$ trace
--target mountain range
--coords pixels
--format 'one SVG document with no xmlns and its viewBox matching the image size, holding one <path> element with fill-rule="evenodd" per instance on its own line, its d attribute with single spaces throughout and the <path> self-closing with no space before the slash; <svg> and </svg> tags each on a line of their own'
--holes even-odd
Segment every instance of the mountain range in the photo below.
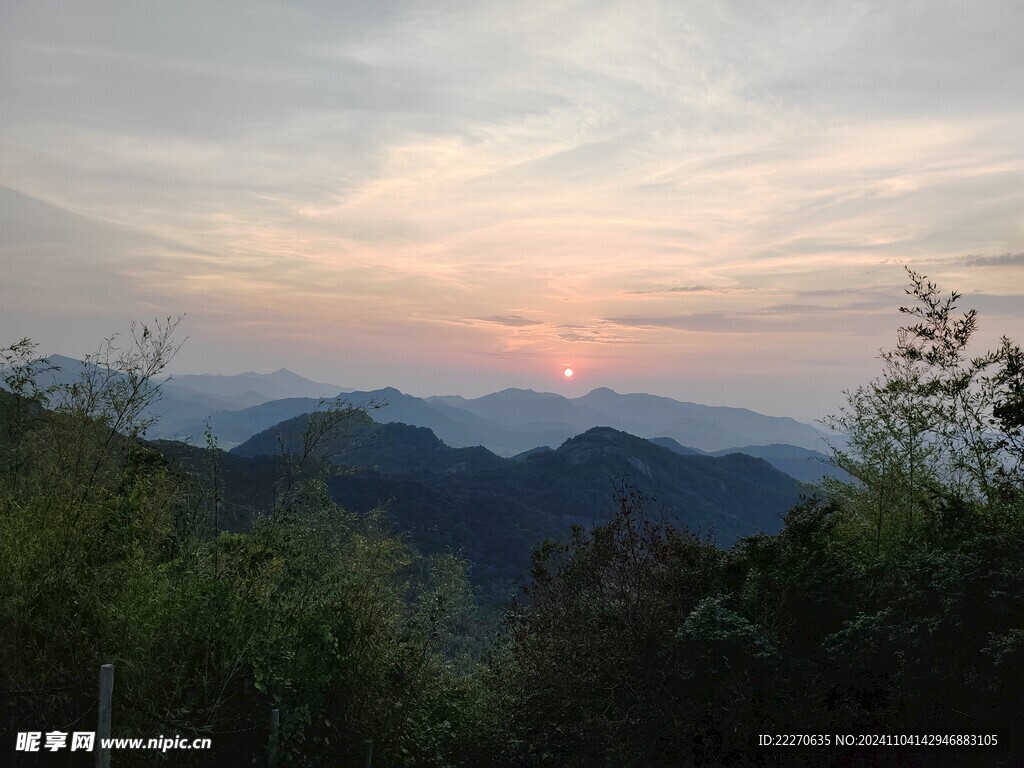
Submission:
<svg viewBox="0 0 1024 768">
<path fill-rule="evenodd" d="M 311 380 L 283 368 L 268 374 L 249 372 L 233 375 L 180 374 L 161 382 L 161 397 L 145 415 L 155 420 L 147 437 L 204 444 L 207 427 L 223 448 L 231 448 L 284 421 L 320 409 L 331 399 L 341 397 L 348 403 L 365 406 L 372 419 L 379 423 L 400 423 L 427 428 L 452 448 L 483 446 L 499 456 L 509 457 L 544 447 L 555 447 L 597 425 L 652 439 L 679 453 L 713 453 L 738 452 L 761 458 L 805 483 L 840 473 L 827 462 L 828 442 L 841 443 L 841 436 L 829 435 L 791 418 L 767 416 L 747 409 L 709 406 L 646 394 L 620 394 L 603 387 L 575 399 L 526 389 L 508 389 L 473 399 L 454 395 L 420 398 L 389 388 L 361 392 Z M 54 355 L 48 361 L 59 369 L 46 375 L 44 383 L 73 381 L 80 377 L 85 365 L 77 359 Z"/>
<path fill-rule="evenodd" d="M 345 470 L 334 474 L 328 485 L 332 497 L 345 508 L 359 512 L 385 507 L 392 524 L 425 553 L 456 552 L 473 562 L 473 578 L 479 583 L 506 581 L 525 572 L 531 552 L 545 539 L 563 540 L 571 525 L 587 526 L 607 519 L 614 509 L 617 490 L 636 490 L 650 500 L 658 516 L 726 545 L 759 531 L 776 532 L 781 526 L 783 513 L 811 489 L 761 459 L 734 452 L 720 457 L 701 454 L 682 455 L 662 445 L 607 427 L 594 427 L 563 442 L 557 449 L 539 449 L 513 458 L 502 458 L 482 447 L 451 448 L 426 428 L 396 423 L 378 424 L 359 412 L 320 447 L 319 456 Z M 230 451 L 232 457 L 265 461 L 282 450 L 298 453 L 310 415 L 301 415 L 262 432 Z"/>
<path fill-rule="evenodd" d="M 391 524 L 425 553 L 456 552 L 473 562 L 473 581 L 482 585 L 503 585 L 526 571 L 531 553 L 544 539 L 563 540 L 572 524 L 585 526 L 607 519 L 615 508 L 617 492 L 640 492 L 663 518 L 724 545 L 759 531 L 778 531 L 784 514 L 822 475 L 836 472 L 813 447 L 823 445 L 823 435 L 808 425 L 743 409 L 712 407 L 644 394 L 620 394 L 604 387 L 577 398 L 514 388 L 473 399 L 458 396 L 414 397 L 392 388 L 349 392 L 281 370 L 268 374 L 246 373 L 235 376 L 181 376 L 161 383 L 161 398 L 145 415 L 159 419 L 147 435 L 151 444 L 207 486 L 213 482 L 203 433 L 209 429 L 226 452 L 218 462 L 222 499 L 220 529 L 243 530 L 273 507 L 275 478 L 281 451 L 296 452 L 312 413 L 346 403 L 355 405 L 316 458 L 336 466 L 327 486 L 336 502 L 357 513 L 385 507 Z M 76 381 L 89 367 L 80 361 L 54 356 L 41 384 Z"/>
<path fill-rule="evenodd" d="M 646 394 L 620 394 L 604 387 L 577 398 L 525 389 L 508 389 L 473 399 L 452 395 L 420 398 L 389 388 L 367 391 L 344 390 L 340 387 L 307 380 L 283 368 L 272 374 L 240 374 L 236 376 L 177 376 L 168 382 L 174 393 L 166 413 L 178 427 L 182 421 L 174 412 L 178 401 L 190 397 L 201 402 L 215 396 L 228 406 L 207 414 L 224 430 L 221 439 L 237 444 L 280 419 L 281 414 L 299 415 L 313 410 L 320 399 L 342 395 L 348 402 L 374 405 L 370 415 L 379 422 L 399 422 L 428 427 L 453 447 L 481 444 L 507 457 L 540 445 L 558 446 L 566 439 L 596 425 L 608 426 L 643 437 L 670 437 L 691 448 L 713 451 L 747 445 L 787 444 L 818 451 L 825 447 L 825 433 L 791 418 L 768 416 L 743 408 L 709 406 Z M 162 437 L 172 437 L 165 426 Z M 263 402 L 251 402 L 261 396 Z"/>
</svg>

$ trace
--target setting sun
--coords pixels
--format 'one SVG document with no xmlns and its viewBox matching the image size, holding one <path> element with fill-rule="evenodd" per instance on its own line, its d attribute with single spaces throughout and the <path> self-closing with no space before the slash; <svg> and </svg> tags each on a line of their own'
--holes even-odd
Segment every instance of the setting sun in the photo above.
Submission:
<svg viewBox="0 0 1024 768">
<path fill-rule="evenodd" d="M 563 372 L 563 376 L 567 379 L 574 377 L 574 370 L 570 367 L 566 367 Z"/>
</svg>

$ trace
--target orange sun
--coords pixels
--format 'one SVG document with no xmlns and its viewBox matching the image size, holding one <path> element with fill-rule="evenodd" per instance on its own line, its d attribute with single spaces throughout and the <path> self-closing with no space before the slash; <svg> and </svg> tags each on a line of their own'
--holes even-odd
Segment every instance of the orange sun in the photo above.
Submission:
<svg viewBox="0 0 1024 768">
<path fill-rule="evenodd" d="M 574 377 L 574 370 L 570 367 L 566 367 L 563 371 L 563 376 L 567 379 Z"/>
</svg>

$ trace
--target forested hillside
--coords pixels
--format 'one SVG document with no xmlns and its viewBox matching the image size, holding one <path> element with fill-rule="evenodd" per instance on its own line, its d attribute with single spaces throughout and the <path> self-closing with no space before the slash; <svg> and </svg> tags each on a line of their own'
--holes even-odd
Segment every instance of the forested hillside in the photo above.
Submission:
<svg viewBox="0 0 1024 768">
<path fill-rule="evenodd" d="M 739 536 L 778 531 L 785 510 L 813 491 L 761 461 L 741 454 L 722 457 L 683 456 L 651 442 L 607 427 L 597 427 L 568 440 L 556 450 L 538 452 L 519 460 L 503 459 L 482 448 L 449 448 L 428 430 L 401 424 L 379 424 L 354 413 L 347 423 L 322 442 L 317 455 L 341 470 L 327 481 L 332 498 L 347 509 L 363 513 L 383 505 L 396 528 L 425 553 L 456 552 L 469 559 L 473 583 L 494 587 L 505 586 L 528 571 L 531 551 L 544 539 L 564 540 L 573 524 L 588 526 L 608 519 L 614 511 L 613 492 L 617 483 L 628 482 L 656 501 L 659 516 L 679 527 L 712 536 L 722 545 L 733 543 Z M 271 457 L 285 451 L 295 456 L 300 450 L 310 417 L 305 415 L 273 427 L 230 451 L 233 457 Z"/>
<path fill-rule="evenodd" d="M 1020 765 L 1024 752 L 1018 733 L 1024 681 L 1024 352 L 1008 340 L 987 354 L 969 348 L 979 318 L 912 272 L 907 319 L 876 380 L 850 391 L 834 423 L 850 441 L 833 459 L 853 480 L 831 479 L 821 497 L 792 505 L 781 529 L 717 543 L 664 515 L 647 489 L 611 479 L 624 457 L 634 480 L 665 474 L 675 479 L 681 514 L 749 514 L 761 489 L 781 474 L 753 457 L 684 456 L 613 430 L 590 431 L 559 447 L 509 461 L 472 448 L 453 453 L 426 430 L 371 424 L 359 409 L 331 406 L 293 426 L 273 457 L 225 454 L 211 433 L 206 449 L 143 441 L 158 376 L 175 350 L 173 323 L 137 328 L 122 350 L 108 345 L 74 383 L 40 377 L 44 363 L 27 340 L 2 350 L 0 473 L 0 723 L 5 761 L 19 766 L 55 763 L 54 754 L 14 751 L 14 732 L 93 729 L 98 666 L 115 664 L 114 735 L 209 735 L 213 751 L 163 755 L 117 752 L 116 765 L 267 765 L 270 711 L 279 710 L 277 765 L 359 765 L 371 739 L 374 766 L 777 766 Z M 415 544 L 414 525 L 436 515 L 438 532 L 463 524 L 467 541 L 485 539 L 460 494 L 481 493 L 499 487 L 506 519 L 553 499 L 551 542 L 529 540 L 542 531 L 524 528 L 503 542 L 535 549 L 524 591 L 506 607 L 500 630 L 488 631 L 467 573 L 488 565 Z M 337 502 L 346 492 L 372 499 L 391 483 L 392 513 L 353 511 Z M 764 734 L 816 734 L 831 741 L 799 747 L 760 746 Z M 879 734 L 891 742 L 866 748 L 836 744 L 843 735 Z M 341 448 L 378 468 L 348 474 Z M 61 752 L 59 765 L 93 765 L 94 754 Z M 720 496 L 697 488 L 686 473 L 719 481 Z M 610 501 L 591 524 L 554 530 Z M 490 557 L 498 539 L 470 555 Z"/>
</svg>

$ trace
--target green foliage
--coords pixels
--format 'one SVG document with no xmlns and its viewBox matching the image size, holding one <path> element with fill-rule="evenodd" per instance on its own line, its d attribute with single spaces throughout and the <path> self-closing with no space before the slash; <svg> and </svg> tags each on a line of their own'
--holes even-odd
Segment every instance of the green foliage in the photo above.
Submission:
<svg viewBox="0 0 1024 768">
<path fill-rule="evenodd" d="M 757 749 L 762 733 L 999 733 L 1003 752 L 955 753 L 955 765 L 1009 764 L 1024 751 L 1013 739 L 1024 697 L 1024 496 L 1021 479 L 1024 353 L 1005 338 L 996 352 L 967 356 L 977 316 L 954 314 L 958 294 L 941 299 L 935 286 L 911 272 L 912 324 L 901 330 L 877 380 L 850 393 L 847 407 L 834 421 L 852 440 L 835 458 L 857 481 L 831 484 L 829 498 L 803 501 L 788 512 L 780 533 L 748 536 L 726 551 L 655 516 L 644 493 L 620 487 L 606 522 L 535 551 L 530 582 L 478 664 L 487 629 L 468 584 L 467 563 L 446 553 L 426 558 L 388 530 L 382 513 L 352 515 L 337 505 L 330 451 L 353 435 L 382 434 L 359 410 L 330 402 L 298 432 L 288 433 L 276 459 L 243 459 L 217 449 L 145 444 L 141 439 L 158 390 L 152 382 L 174 351 L 172 322 L 135 330 L 128 351 L 115 354 L 112 340 L 76 384 L 45 386 L 33 346 L 24 340 L 0 352 L 0 429 L 0 713 L 10 731 L 54 727 L 88 718 L 100 662 L 117 664 L 114 724 L 117 735 L 211 735 L 210 765 L 261 763 L 270 708 L 281 709 L 281 764 L 316 766 L 356 764 L 365 739 L 373 739 L 375 766 L 634 766 L 859 764 L 865 754 L 841 749 Z M 419 504 L 401 508 L 408 525 L 458 497 L 434 477 L 403 472 L 388 481 Z M 551 482 L 529 489 L 522 473 L 505 479 L 519 506 L 558 489 L 566 450 L 525 460 L 549 469 Z M 603 467 L 616 455 L 592 434 L 572 443 L 574 461 Z M 401 467 L 431 445 L 420 445 L 376 453 Z M 869 755 L 876 765 L 911 764 L 905 749 Z M 224 524 L 251 497 L 265 499 L 234 526 Z M 469 528 L 472 510 L 438 519 Z M 470 481 L 483 483 L 493 470 L 481 465 Z M 577 493 L 586 507 L 599 491 Z"/>
<path fill-rule="evenodd" d="M 856 486 L 832 481 L 832 488 L 857 515 L 848 520 L 868 551 L 881 558 L 893 544 L 918 536 L 933 537 L 939 534 L 941 500 L 982 501 L 982 509 L 994 513 L 1024 490 L 1024 444 L 1020 442 L 1019 419 L 1024 365 L 1020 348 L 1004 337 L 999 348 L 975 357 L 968 355 L 968 346 L 977 328 L 976 310 L 955 315 L 960 294 L 954 291 L 943 299 L 934 283 L 908 269 L 911 286 L 906 291 L 917 303 L 900 311 L 917 321 L 898 330 L 896 347 L 882 352 L 882 377 L 847 393 L 847 406 L 825 422 L 850 438 L 850 448 L 834 452 L 834 462 L 861 482 Z"/>
<path fill-rule="evenodd" d="M 206 451 L 183 452 L 193 466 L 176 465 L 140 441 L 159 390 L 153 382 L 175 351 L 171 322 L 133 329 L 130 348 L 121 352 L 109 340 L 75 383 L 43 387 L 35 382 L 41 367 L 28 341 L 4 351 L 6 443 L 0 481 L 0 710 L 12 731 L 51 728 L 88 717 L 99 663 L 115 663 L 114 731 L 117 736 L 175 734 L 213 737 L 214 752 L 203 757 L 216 765 L 263 760 L 270 708 L 281 709 L 280 764 L 333 765 L 355 762 L 365 739 L 372 739 L 378 765 L 453 764 L 457 743 L 478 726 L 467 710 L 480 687 L 471 679 L 460 633 L 474 609 L 463 562 L 449 556 L 424 558 L 388 531 L 380 514 L 356 517 L 335 506 L 328 495 L 318 446 L 362 412 L 334 403 L 313 417 L 296 454 L 281 455 L 272 500 L 244 533 L 221 532 L 223 458 L 212 437 Z M 145 755 L 124 753 L 118 760 L 143 762 Z"/>
<path fill-rule="evenodd" d="M 510 649 L 497 676 L 507 700 L 517 702 L 509 715 L 513 740 L 524 757 L 559 765 L 647 765 L 655 758 L 663 760 L 678 748 L 701 751 L 693 742 L 691 701 L 685 691 L 699 688 L 708 680 L 706 667 L 689 663 L 688 649 L 695 634 L 706 632 L 708 623 L 721 619 L 720 633 L 742 644 L 727 608 L 717 604 L 712 609 L 702 600 L 719 589 L 723 554 L 714 545 L 652 519 L 643 496 L 624 488 L 617 494 L 618 512 L 609 522 L 587 533 L 577 527 L 568 545 L 547 545 L 536 553 L 527 603 L 514 606 L 508 617 Z"/>
<path fill-rule="evenodd" d="M 943 753 L 956 765 L 1014 764 L 1024 749 L 1015 737 L 1024 695 L 1019 684 L 1024 668 L 1024 505 L 1021 477 L 1022 352 L 1005 338 L 997 351 L 971 358 L 965 351 L 978 322 L 974 312 L 955 316 L 956 294 L 941 299 L 935 286 L 912 272 L 910 292 L 919 305 L 905 310 L 916 322 L 900 331 L 896 348 L 883 354 L 883 377 L 850 393 L 847 408 L 831 422 L 849 435 L 850 448 L 836 454 L 837 463 L 857 479 L 849 485 L 832 480 L 828 499 L 805 501 L 789 511 L 781 533 L 746 537 L 725 553 L 649 519 L 639 498 L 621 495 L 619 516 L 588 533 L 578 529 L 568 545 L 548 545 L 537 552 L 527 601 L 510 611 L 508 647 L 492 664 L 488 679 L 497 711 L 506 711 L 511 731 L 492 734 L 505 764 L 616 766 L 625 765 L 729 765 L 914 764 L 920 750 L 893 748 L 870 754 L 833 747 L 803 750 L 757 749 L 758 733 L 997 733 L 1001 750 Z"/>
</svg>

